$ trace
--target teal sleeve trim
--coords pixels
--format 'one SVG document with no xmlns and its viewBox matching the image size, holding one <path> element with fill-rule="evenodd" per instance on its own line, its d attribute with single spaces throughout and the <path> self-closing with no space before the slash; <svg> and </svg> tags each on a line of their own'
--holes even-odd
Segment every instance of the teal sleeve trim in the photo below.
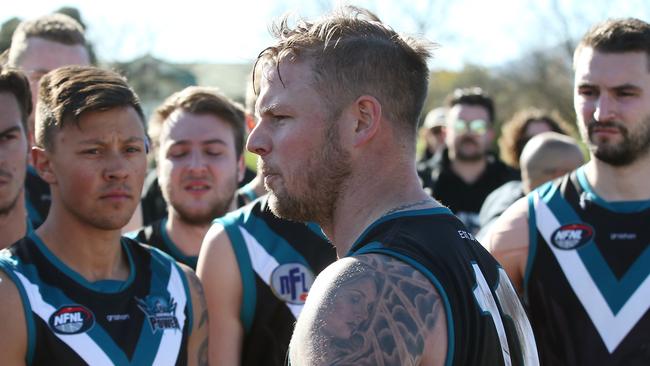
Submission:
<svg viewBox="0 0 650 366">
<path fill-rule="evenodd" d="M 353 254 L 356 256 L 366 254 L 381 254 L 389 256 L 404 262 L 407 264 L 412 266 L 430 280 L 442 298 L 445 308 L 447 323 L 447 327 L 448 345 L 445 366 L 452 366 L 453 364 L 455 348 L 455 340 L 454 323 L 449 299 L 440 281 L 426 268 L 423 265 L 412 258 L 384 247 L 380 243 L 376 242 L 374 243 L 370 243 Z"/>
<path fill-rule="evenodd" d="M 229 238 L 239 267 L 242 284 L 242 301 L 240 311 L 240 320 L 247 335 L 251 330 L 255 312 L 256 304 L 256 299 L 255 276 L 250 257 L 245 241 L 240 231 L 237 216 L 226 215 L 218 220 L 224 227 Z"/>
<path fill-rule="evenodd" d="M 23 304 L 23 309 L 26 322 L 27 336 L 27 342 L 26 365 L 32 365 L 34 356 L 36 340 L 36 330 L 32 313 L 32 311 L 28 296 L 22 284 L 13 271 L 6 264 L 3 259 L 0 259 L 0 270 L 4 271 L 9 277 L 17 288 Z"/>
<path fill-rule="evenodd" d="M 528 287 L 537 251 L 537 229 L 535 212 L 534 201 L 534 193 L 530 193 L 527 198 L 528 200 L 528 234 L 529 240 L 528 253 L 524 276 L 523 289 L 524 292 L 523 297 L 527 304 L 528 300 Z"/>
</svg>

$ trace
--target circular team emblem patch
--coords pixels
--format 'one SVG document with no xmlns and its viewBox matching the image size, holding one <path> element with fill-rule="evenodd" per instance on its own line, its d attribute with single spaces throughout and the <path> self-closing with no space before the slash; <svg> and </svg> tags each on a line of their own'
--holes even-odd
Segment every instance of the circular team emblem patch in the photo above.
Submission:
<svg viewBox="0 0 650 366">
<path fill-rule="evenodd" d="M 271 287 L 275 295 L 283 301 L 294 304 L 304 304 L 306 300 L 308 292 L 314 280 L 313 274 L 309 268 L 299 263 L 287 263 L 279 266 L 271 273 Z"/>
<path fill-rule="evenodd" d="M 48 322 L 51 329 L 56 333 L 66 335 L 78 334 L 88 331 L 94 325 L 95 320 L 93 313 L 85 307 L 80 305 L 69 305 L 61 307 L 51 315 Z"/>
<path fill-rule="evenodd" d="M 556 248 L 564 250 L 572 250 L 587 243 L 587 242 L 593 238 L 594 234 L 594 229 L 589 225 L 581 223 L 579 224 L 570 224 L 564 225 L 554 231 L 551 237 L 551 242 Z"/>
</svg>

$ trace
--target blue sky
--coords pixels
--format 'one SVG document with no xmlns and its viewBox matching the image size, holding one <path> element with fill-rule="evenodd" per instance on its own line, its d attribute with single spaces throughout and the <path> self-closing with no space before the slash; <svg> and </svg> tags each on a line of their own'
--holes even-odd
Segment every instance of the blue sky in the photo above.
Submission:
<svg viewBox="0 0 650 366">
<path fill-rule="evenodd" d="M 31 18 L 50 12 L 62 6 L 75 6 L 80 10 L 88 26 L 88 36 L 95 44 L 100 59 L 110 61 L 125 61 L 148 53 L 175 62 L 250 62 L 270 40 L 267 30 L 271 20 L 288 11 L 308 17 L 315 15 L 340 1 L 314 0 L 295 0 L 269 1 L 237 0 L 233 1 L 185 0 L 151 2 L 134 0 L 88 1 L 31 0 L 27 1 L 5 1 L 2 7 L 2 22 L 11 17 Z M 535 47 L 554 45 L 568 33 L 578 38 L 592 22 L 613 16 L 635 16 L 648 21 L 650 7 L 645 0 L 606 1 L 602 0 L 417 0 L 360 0 L 352 3 L 370 8 L 384 21 L 400 32 L 416 33 L 418 19 L 427 21 L 426 37 L 441 44 L 431 64 L 432 68 L 458 69 L 468 62 L 489 67 L 502 64 Z M 564 14 L 565 23 L 555 15 Z"/>
</svg>

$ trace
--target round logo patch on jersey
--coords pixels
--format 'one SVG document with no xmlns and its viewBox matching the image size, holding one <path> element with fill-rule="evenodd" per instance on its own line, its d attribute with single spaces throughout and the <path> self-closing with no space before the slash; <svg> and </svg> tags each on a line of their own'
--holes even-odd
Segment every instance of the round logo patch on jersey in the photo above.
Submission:
<svg viewBox="0 0 650 366">
<path fill-rule="evenodd" d="M 287 263 L 279 266 L 271 273 L 271 287 L 274 294 L 283 301 L 293 304 L 304 304 L 306 300 L 308 292 L 314 280 L 313 274 L 309 268 L 299 263 Z"/>
<path fill-rule="evenodd" d="M 590 226 L 583 223 L 571 224 L 564 225 L 554 231 L 551 237 L 551 242 L 556 248 L 564 250 L 572 250 L 587 243 L 594 235 L 594 229 Z"/>
<path fill-rule="evenodd" d="M 93 313 L 85 307 L 80 305 L 69 305 L 60 307 L 57 311 L 52 314 L 49 319 L 49 327 L 56 333 L 66 335 L 78 334 L 88 331 L 95 324 L 95 319 Z"/>
</svg>

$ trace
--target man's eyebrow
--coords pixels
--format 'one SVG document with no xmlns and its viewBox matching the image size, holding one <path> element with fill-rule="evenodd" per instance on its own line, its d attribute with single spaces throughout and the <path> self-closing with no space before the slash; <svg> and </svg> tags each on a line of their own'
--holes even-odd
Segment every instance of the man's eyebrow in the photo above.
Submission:
<svg viewBox="0 0 650 366">
<path fill-rule="evenodd" d="M 612 87 L 611 89 L 619 91 L 622 90 L 630 89 L 639 90 L 642 88 L 638 86 L 633 84 L 627 83 L 624 84 Z"/>
</svg>

